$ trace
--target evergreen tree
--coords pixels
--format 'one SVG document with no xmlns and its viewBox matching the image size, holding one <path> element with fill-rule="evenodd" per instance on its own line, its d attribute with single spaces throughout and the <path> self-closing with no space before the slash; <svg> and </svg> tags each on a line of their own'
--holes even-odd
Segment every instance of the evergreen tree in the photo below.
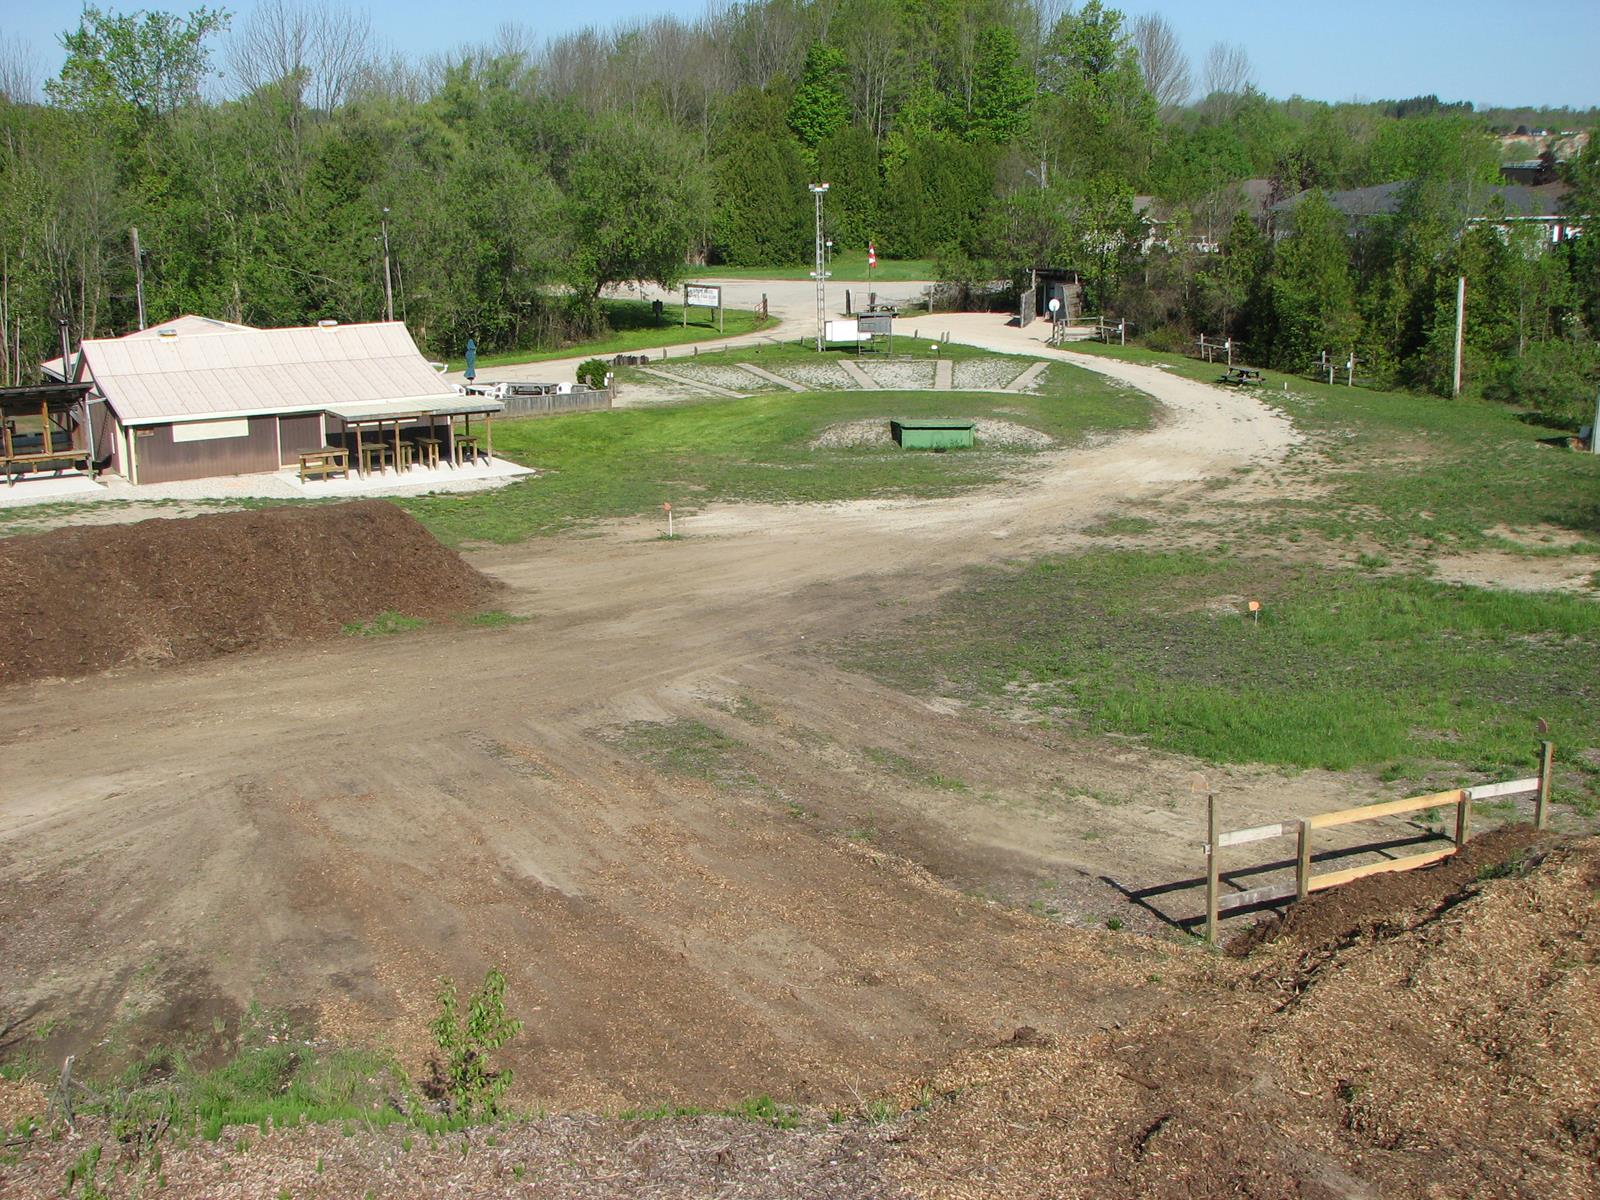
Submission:
<svg viewBox="0 0 1600 1200">
<path fill-rule="evenodd" d="M 846 91 L 846 64 L 843 53 L 817 41 L 808 50 L 802 75 L 788 113 L 788 124 L 805 147 L 812 150 L 822 141 L 843 129 L 851 116 Z"/>
<path fill-rule="evenodd" d="M 1293 211 L 1293 233 L 1277 246 L 1268 285 L 1272 329 L 1271 356 L 1273 365 L 1289 371 L 1304 372 L 1323 350 L 1340 359 L 1355 348 L 1360 326 L 1355 311 L 1345 220 L 1318 191 L 1310 194 Z"/>
</svg>

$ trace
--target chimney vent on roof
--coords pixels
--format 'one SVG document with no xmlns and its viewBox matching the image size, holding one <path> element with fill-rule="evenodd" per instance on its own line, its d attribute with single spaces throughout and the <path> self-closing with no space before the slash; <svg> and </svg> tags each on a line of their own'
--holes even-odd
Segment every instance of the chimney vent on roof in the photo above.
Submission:
<svg viewBox="0 0 1600 1200">
<path fill-rule="evenodd" d="M 172 328 L 163 328 L 158 331 L 158 337 L 163 340 L 175 340 L 178 335 L 177 330 Z"/>
<path fill-rule="evenodd" d="M 318 328 L 332 328 L 337 326 L 338 322 L 333 319 L 320 319 L 317 323 Z"/>
</svg>

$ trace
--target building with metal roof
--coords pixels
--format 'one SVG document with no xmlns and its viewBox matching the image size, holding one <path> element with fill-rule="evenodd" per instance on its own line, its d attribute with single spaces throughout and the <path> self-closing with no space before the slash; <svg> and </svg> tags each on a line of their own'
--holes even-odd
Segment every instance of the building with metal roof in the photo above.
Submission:
<svg viewBox="0 0 1600 1200">
<path fill-rule="evenodd" d="M 1567 212 L 1565 202 L 1569 189 L 1563 184 L 1532 186 L 1505 184 L 1484 186 L 1476 191 L 1467 207 L 1466 224 L 1488 223 L 1506 226 L 1534 224 L 1544 227 L 1551 242 L 1560 242 L 1582 231 L 1579 216 Z M 1398 181 L 1363 188 L 1321 193 L 1330 205 L 1347 219 L 1353 232 L 1368 220 L 1396 215 L 1401 209 L 1413 181 Z M 1285 233 L 1295 210 L 1313 194 L 1306 190 L 1270 207 L 1280 236 Z"/>
<path fill-rule="evenodd" d="M 188 317 L 123 338 L 85 340 L 69 371 L 73 379 L 92 384 L 97 408 L 104 409 L 94 422 L 103 465 L 136 483 L 160 483 L 214 476 L 279 471 L 300 461 L 300 455 L 351 442 L 359 452 L 363 433 L 394 440 L 397 464 L 402 463 L 402 434 L 432 437 L 441 418 L 452 431 L 456 417 L 488 416 L 504 408 L 497 400 L 462 396 L 423 356 L 400 322 L 258 329 Z"/>
</svg>

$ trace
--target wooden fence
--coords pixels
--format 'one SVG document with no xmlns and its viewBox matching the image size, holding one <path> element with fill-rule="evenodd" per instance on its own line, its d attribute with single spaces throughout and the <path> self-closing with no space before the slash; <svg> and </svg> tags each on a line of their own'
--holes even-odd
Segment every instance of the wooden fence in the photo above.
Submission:
<svg viewBox="0 0 1600 1200">
<path fill-rule="evenodd" d="M 1318 814 L 1309 817 L 1226 832 L 1218 832 L 1215 797 L 1208 795 L 1208 835 L 1203 848 L 1206 860 L 1206 940 L 1215 944 L 1219 913 L 1278 900 L 1304 899 L 1307 895 L 1374 874 L 1410 870 L 1434 864 L 1456 853 L 1471 836 L 1471 805 L 1477 801 L 1533 795 L 1535 828 L 1546 828 L 1554 743 L 1541 741 L 1538 776 L 1470 787 Z M 1456 809 L 1453 844 L 1449 847 L 1318 874 L 1312 872 L 1312 836 L 1316 831 L 1368 820 L 1452 806 Z M 1219 852 L 1225 848 L 1290 836 L 1298 838 L 1295 879 L 1219 896 L 1220 869 Z"/>
</svg>

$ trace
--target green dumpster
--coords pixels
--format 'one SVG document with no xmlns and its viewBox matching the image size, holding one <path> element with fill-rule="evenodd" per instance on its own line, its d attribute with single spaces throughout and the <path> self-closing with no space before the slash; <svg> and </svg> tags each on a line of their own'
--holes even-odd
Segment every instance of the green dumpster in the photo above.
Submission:
<svg viewBox="0 0 1600 1200">
<path fill-rule="evenodd" d="M 921 449 L 940 450 L 956 448 L 971 448 L 974 444 L 974 421 L 955 419 L 891 419 L 891 431 L 895 442 L 904 449 Z"/>
</svg>

